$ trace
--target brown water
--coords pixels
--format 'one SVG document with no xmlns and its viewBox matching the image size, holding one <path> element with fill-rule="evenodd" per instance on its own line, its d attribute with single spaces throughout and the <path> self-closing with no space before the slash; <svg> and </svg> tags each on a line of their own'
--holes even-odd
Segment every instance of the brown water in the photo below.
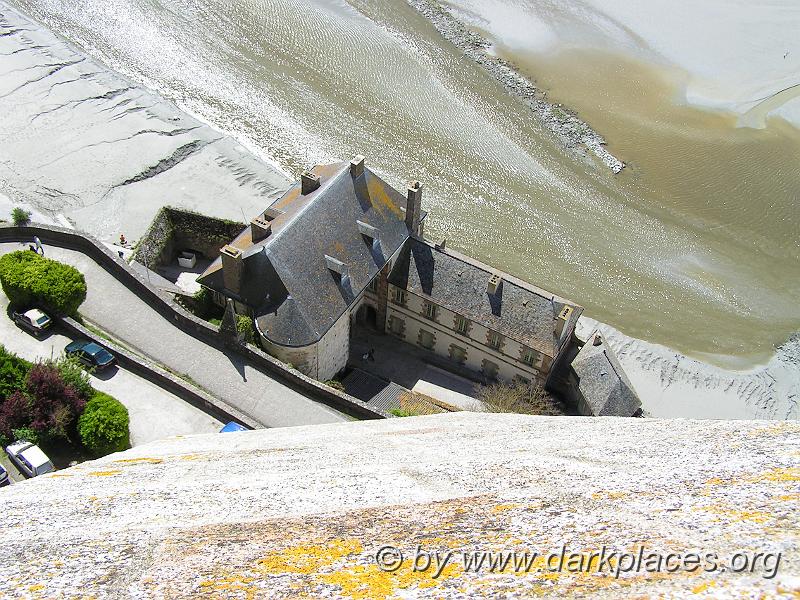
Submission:
<svg viewBox="0 0 800 600">
<path fill-rule="evenodd" d="M 525 108 L 505 93 L 493 79 L 441 38 L 432 25 L 401 1 L 243 0 L 17 0 L 14 4 L 117 69 L 150 86 L 295 174 L 310 164 L 364 154 L 369 164 L 397 186 L 414 177 L 427 184 L 423 204 L 430 213 L 426 233 L 470 254 L 583 304 L 591 315 L 636 336 L 727 365 L 744 366 L 767 360 L 774 346 L 800 327 L 800 250 L 797 243 L 798 133 L 782 122 L 770 121 L 764 130 L 736 129 L 734 118 L 673 105 L 681 80 L 628 61 L 616 70 L 620 58 L 566 54 L 551 59 L 513 57 L 572 105 L 612 141 L 611 150 L 632 164 L 620 177 L 582 163 L 564 153 Z"/>
</svg>

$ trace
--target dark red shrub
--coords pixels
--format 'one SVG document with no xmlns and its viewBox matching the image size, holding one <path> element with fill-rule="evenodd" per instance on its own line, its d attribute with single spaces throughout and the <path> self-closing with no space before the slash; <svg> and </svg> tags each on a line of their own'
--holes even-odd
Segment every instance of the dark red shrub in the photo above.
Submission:
<svg viewBox="0 0 800 600">
<path fill-rule="evenodd" d="M 58 370 L 55 366 L 46 364 L 36 364 L 31 369 L 26 380 L 26 384 L 31 403 L 30 417 L 31 421 L 31 426 L 36 432 L 48 437 L 66 438 L 71 427 L 75 422 L 85 406 L 85 401 L 71 385 L 66 384 Z"/>
<path fill-rule="evenodd" d="M 0 404 L 0 435 L 8 440 L 11 436 L 11 430 L 22 427 L 27 423 L 30 417 L 29 400 L 21 391 L 15 391 Z"/>
</svg>

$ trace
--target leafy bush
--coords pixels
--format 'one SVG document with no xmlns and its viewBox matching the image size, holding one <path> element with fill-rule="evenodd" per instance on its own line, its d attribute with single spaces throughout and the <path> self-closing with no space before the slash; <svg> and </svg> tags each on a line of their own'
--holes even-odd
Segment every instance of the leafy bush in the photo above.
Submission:
<svg viewBox="0 0 800 600">
<path fill-rule="evenodd" d="M 407 417 L 414 416 L 416 415 L 412 412 L 400 408 L 396 408 L 389 411 L 393 416 L 398 417 Z"/>
<path fill-rule="evenodd" d="M 30 221 L 31 213 L 19 207 L 12 208 L 11 214 L 12 220 L 15 226 L 24 226 L 28 225 Z"/>
<path fill-rule="evenodd" d="M 60 314 L 76 315 L 79 307 L 86 297 L 86 284 L 83 276 L 77 269 L 26 250 L 6 254 L 0 258 L 0 283 L 11 304 L 18 307 L 25 307 L 36 304 Z"/>
<path fill-rule="evenodd" d="M 34 430 L 28 427 L 21 427 L 23 428 L 14 429 L 12 432 L 11 441 L 26 441 L 38 445 L 40 442 L 39 437 Z"/>
<path fill-rule="evenodd" d="M 101 456 L 130 448 L 129 431 L 129 415 L 127 409 L 118 401 L 112 397 L 102 392 L 96 392 L 94 396 L 90 399 L 78 421 L 78 431 L 81 441 L 88 451 L 97 456 Z"/>
<path fill-rule="evenodd" d="M 14 441 L 14 430 L 27 426 L 30 422 L 30 400 L 22 391 L 18 390 L 9 395 L 0 405 L 0 444 L 5 445 Z"/>
<path fill-rule="evenodd" d="M 477 403 L 474 409 L 478 412 L 507 413 L 513 413 L 537 415 L 556 415 L 563 414 L 563 411 L 558 403 L 549 396 L 540 385 L 518 380 L 508 383 L 500 382 L 485 386 L 477 386 L 476 391 L 476 397 Z"/>
<path fill-rule="evenodd" d="M 1 344 L 0 347 L 0 404 L 2 404 L 3 399 L 9 397 L 13 392 L 25 389 L 25 381 L 28 373 L 32 365 L 27 361 L 6 350 Z"/>
<path fill-rule="evenodd" d="M 236 324 L 237 330 L 242 336 L 243 341 L 250 343 L 254 343 L 255 339 L 255 328 L 253 319 L 246 315 L 237 315 L 236 320 Z"/>
<path fill-rule="evenodd" d="M 56 368 L 65 384 L 73 387 L 80 397 L 87 401 L 94 394 L 94 390 L 91 384 L 89 375 L 86 369 L 78 359 L 72 356 L 63 355 L 54 361 L 48 361 L 47 364 Z"/>
<path fill-rule="evenodd" d="M 325 380 L 324 384 L 336 390 L 344 392 L 345 388 L 341 381 L 331 379 L 326 381 Z"/>
<path fill-rule="evenodd" d="M 59 371 L 55 366 L 46 364 L 36 364 L 31 369 L 25 382 L 30 400 L 30 426 L 42 440 L 63 439 L 68 439 L 72 427 L 83 410 L 86 403 L 74 387 L 65 383 Z"/>
<path fill-rule="evenodd" d="M 193 295 L 190 310 L 197 316 L 207 321 L 216 318 L 220 318 L 225 310 L 216 304 L 213 299 L 212 293 L 207 288 L 203 287 Z"/>
</svg>

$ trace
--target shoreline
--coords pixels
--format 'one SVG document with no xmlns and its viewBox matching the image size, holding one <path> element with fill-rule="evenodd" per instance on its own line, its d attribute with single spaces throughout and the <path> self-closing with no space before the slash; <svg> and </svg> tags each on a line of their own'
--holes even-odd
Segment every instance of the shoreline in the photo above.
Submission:
<svg viewBox="0 0 800 600">
<path fill-rule="evenodd" d="M 14 100 L 17 91 L 7 94 L 14 110 L 7 113 L 4 154 L 13 159 L 13 169 L 0 165 L 0 196 L 4 191 L 17 205 L 26 202 L 47 215 L 73 217 L 78 227 L 100 237 L 113 240 L 121 230 L 132 240 L 135 229 L 147 227 L 161 204 L 172 203 L 221 217 L 240 218 L 240 209 L 255 214 L 248 201 L 267 201 L 281 191 L 287 179 L 227 135 L 216 141 L 220 132 L 134 79 L 119 73 L 39 23 L 0 1 L 0 11 L 20 16 L 31 29 L 25 31 L 27 51 L 12 54 L 22 67 L 0 76 L 0 94 L 31 78 L 40 64 L 83 56 L 83 61 L 21 88 L 32 96 Z M 651 415 L 668 418 L 800 418 L 800 338 L 792 337 L 780 347 L 767 364 L 742 372 L 725 370 L 688 357 L 666 347 L 630 337 L 609 326 L 584 317 L 587 326 L 598 325 L 621 360 Z M 195 140 L 210 142 L 177 163 L 162 162 Z M 59 109 L 37 118 L 45 102 L 39 95 L 47 93 L 47 102 L 70 104 L 67 111 Z M 52 154 L 62 167 L 54 170 L 40 167 Z M 73 150 L 76 125 L 85 144 Z M 144 173 L 149 176 L 133 185 L 119 185 Z M 99 98 L 114 90 L 133 85 L 111 98 Z M 9 44 L 16 34 L 0 37 L 0 44 Z M 171 167 L 157 172 L 148 169 L 158 165 Z M 227 203 L 213 202 L 215 197 L 227 197 Z M 145 135 L 148 145 L 134 143 Z M 18 125 L 28 123 L 31 118 L 37 127 Z M 208 198 L 204 206 L 195 199 Z M 68 160 L 60 154 L 69 149 Z M 93 177 L 83 176 L 88 169 Z"/>
<path fill-rule="evenodd" d="M 487 51 L 492 45 L 490 41 L 470 28 L 448 10 L 433 0 L 406 0 L 414 9 L 434 25 L 440 34 L 491 75 L 500 83 L 507 93 L 516 98 L 529 108 L 546 128 L 552 132 L 565 148 L 574 152 L 582 146 L 591 152 L 614 174 L 620 173 L 626 164 L 605 149 L 606 140 L 587 123 L 578 117 L 576 113 L 560 104 L 547 102 L 546 93 L 527 78 L 510 62 Z"/>
</svg>

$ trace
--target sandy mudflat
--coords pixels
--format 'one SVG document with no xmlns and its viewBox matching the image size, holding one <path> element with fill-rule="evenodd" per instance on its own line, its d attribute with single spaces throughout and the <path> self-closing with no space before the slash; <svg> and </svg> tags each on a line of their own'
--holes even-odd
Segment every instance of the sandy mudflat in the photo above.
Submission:
<svg viewBox="0 0 800 600">
<path fill-rule="evenodd" d="M 104 240 L 115 240 L 122 232 L 130 240 L 137 240 L 162 205 L 173 205 L 240 221 L 264 209 L 287 188 L 289 180 L 281 171 L 256 158 L 239 143 L 180 111 L 171 103 L 132 82 L 76 50 L 45 29 L 0 2 L 0 140 L 0 194 L 34 208 L 35 212 L 57 222 L 67 220 Z"/>
<path fill-rule="evenodd" d="M 571 0 L 555 2 L 506 2 L 499 0 L 447 0 L 446 4 L 461 18 L 485 31 L 499 44 L 511 50 L 540 54 L 572 48 L 601 48 L 685 70 L 689 75 L 684 94 L 690 103 L 746 113 L 760 102 L 800 82 L 800 6 L 793 0 L 778 0 L 767 4 L 742 0 L 708 0 L 701 2 L 686 0 L 650 0 L 645 3 L 634 0 Z M 782 102 L 771 109 L 800 125 L 800 94 L 785 95 Z"/>
<path fill-rule="evenodd" d="M 131 240 L 137 240 L 161 205 L 180 206 L 240 221 L 263 209 L 288 186 L 288 177 L 233 140 L 178 109 L 174 105 L 79 52 L 53 34 L 0 2 L 0 177 L 0 211 L 7 210 L 11 203 L 28 205 L 40 219 L 63 223 L 67 218 L 78 227 L 108 241 L 123 233 Z M 601 325 L 610 344 L 616 349 L 649 414 L 666 417 L 797 419 L 800 415 L 796 402 L 800 394 L 800 342 L 788 341 L 767 365 L 745 372 L 726 371 L 686 357 L 664 347 L 627 337 L 610 327 Z M 593 325 L 587 320 L 584 330 Z"/>
</svg>

